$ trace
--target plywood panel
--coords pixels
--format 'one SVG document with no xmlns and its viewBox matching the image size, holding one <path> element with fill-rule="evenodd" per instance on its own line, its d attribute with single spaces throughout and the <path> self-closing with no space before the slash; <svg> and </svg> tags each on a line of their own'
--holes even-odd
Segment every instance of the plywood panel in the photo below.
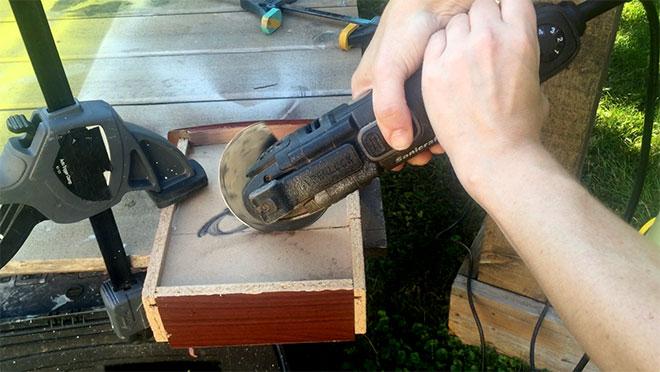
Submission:
<svg viewBox="0 0 660 372">
<path fill-rule="evenodd" d="M 613 10 L 591 22 L 583 39 L 583 48 L 571 67 L 545 84 L 544 88 L 551 105 L 550 116 L 543 129 L 543 143 L 556 158 L 572 173 L 576 175 L 580 173 L 586 147 L 595 116 L 619 19 L 619 11 Z M 479 280 L 488 284 L 543 301 L 544 295 L 533 277 L 492 220 L 488 219 L 486 223 L 486 236 L 483 243 L 479 266 Z"/>
<path fill-rule="evenodd" d="M 210 186 L 198 193 L 195 197 L 180 204 L 174 213 L 169 240 L 170 248 L 164 256 L 158 286 L 171 286 L 210 285 L 214 284 L 272 282 L 335 279 L 349 279 L 353 277 L 351 243 L 348 226 L 348 204 L 345 200 L 332 206 L 319 220 L 302 231 L 264 234 L 251 229 L 233 234 L 216 236 L 206 235 L 199 237 L 198 232 L 208 221 L 226 209 L 224 201 L 220 195 L 217 168 L 224 145 L 194 146 L 188 153 L 189 157 L 198 161 L 207 171 Z M 219 224 L 226 232 L 242 224 L 231 216 Z M 196 270 L 184 270 L 193 266 Z"/>
</svg>

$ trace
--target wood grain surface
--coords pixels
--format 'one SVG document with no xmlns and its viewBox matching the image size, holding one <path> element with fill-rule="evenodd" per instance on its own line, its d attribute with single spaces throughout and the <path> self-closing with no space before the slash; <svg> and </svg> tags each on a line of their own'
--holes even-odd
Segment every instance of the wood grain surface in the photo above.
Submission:
<svg viewBox="0 0 660 372">
<path fill-rule="evenodd" d="M 475 306 L 484 330 L 486 342 L 499 352 L 528 361 L 529 357 L 530 341 L 534 326 L 543 308 L 544 303 L 512 292 L 500 289 L 473 279 L 472 284 Z M 565 327 L 558 315 L 551 308 L 546 316 L 538 336 L 536 345 L 535 360 L 537 368 L 561 371 L 571 371 L 583 355 L 583 350 Z M 466 277 L 459 274 L 452 287 L 450 302 L 449 328 L 465 343 L 479 346 L 479 336 L 467 300 Z M 594 364 L 590 362 L 584 371 L 598 371 Z"/>
<path fill-rule="evenodd" d="M 195 347 L 228 345 L 288 343 L 333 341 L 348 341 L 354 339 L 353 291 L 349 290 L 332 291 L 264 293 L 259 295 L 243 294 L 216 296 L 197 296 L 157 297 L 156 301 L 164 326 L 169 334 L 169 343 L 174 347 Z"/>
</svg>

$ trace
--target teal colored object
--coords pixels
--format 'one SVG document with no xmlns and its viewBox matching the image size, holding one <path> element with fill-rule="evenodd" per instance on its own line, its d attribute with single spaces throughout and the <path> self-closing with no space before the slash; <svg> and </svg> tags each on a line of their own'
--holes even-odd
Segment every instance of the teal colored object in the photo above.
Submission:
<svg viewBox="0 0 660 372">
<path fill-rule="evenodd" d="M 265 34 L 271 34 L 281 27 L 282 21 L 282 14 L 281 10 L 277 8 L 273 8 L 264 14 L 261 19 L 261 31 Z"/>
</svg>

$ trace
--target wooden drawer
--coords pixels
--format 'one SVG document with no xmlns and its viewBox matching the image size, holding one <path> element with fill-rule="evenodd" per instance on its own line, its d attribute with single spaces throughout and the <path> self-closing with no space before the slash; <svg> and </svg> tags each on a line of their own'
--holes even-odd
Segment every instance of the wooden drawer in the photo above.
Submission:
<svg viewBox="0 0 660 372">
<path fill-rule="evenodd" d="M 356 192 L 332 207 L 314 224 L 300 231 L 266 234 L 249 229 L 230 234 L 221 233 L 241 225 L 229 214 L 221 218 L 226 208 L 220 195 L 218 179 L 218 162 L 225 145 L 247 122 L 229 125 L 204 127 L 193 132 L 173 132 L 169 137 L 191 158 L 199 161 L 208 174 L 209 186 L 194 197 L 162 211 L 143 291 L 143 303 L 156 340 L 169 343 L 175 347 L 188 347 L 337 341 L 353 340 L 355 335 L 366 333 L 366 299 L 360 195 Z M 282 136 L 296 129 L 306 122 L 269 122 L 277 136 Z M 217 216 L 222 222 L 214 223 Z"/>
</svg>

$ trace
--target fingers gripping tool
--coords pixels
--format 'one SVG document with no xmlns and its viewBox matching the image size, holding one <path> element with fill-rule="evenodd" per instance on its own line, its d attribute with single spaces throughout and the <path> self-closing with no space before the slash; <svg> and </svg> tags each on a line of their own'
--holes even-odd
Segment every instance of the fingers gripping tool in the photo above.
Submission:
<svg viewBox="0 0 660 372">
<path fill-rule="evenodd" d="M 275 138 L 264 124 L 247 127 L 225 149 L 220 166 L 220 181 L 223 197 L 234 214 L 247 225 L 263 231 L 291 230 L 312 222 L 328 207 L 369 182 L 383 172 L 393 168 L 428 148 L 437 142 L 424 106 L 421 89 L 421 69 L 405 82 L 406 97 L 412 116 L 414 134 L 413 144 L 405 151 L 396 151 L 388 145 L 378 127 L 373 109 L 371 92 L 350 103 L 341 105 L 323 115 L 308 125 L 279 140 Z M 590 0 L 577 5 L 571 2 L 537 5 L 538 36 L 541 54 L 540 80 L 545 81 L 567 67 L 577 54 L 580 47 L 580 38 L 584 33 L 588 20 L 626 1 Z M 261 151 L 244 152 L 246 148 L 256 148 Z M 241 182 L 229 182 L 238 177 Z M 236 156 L 240 153 L 248 156 Z"/>
</svg>

